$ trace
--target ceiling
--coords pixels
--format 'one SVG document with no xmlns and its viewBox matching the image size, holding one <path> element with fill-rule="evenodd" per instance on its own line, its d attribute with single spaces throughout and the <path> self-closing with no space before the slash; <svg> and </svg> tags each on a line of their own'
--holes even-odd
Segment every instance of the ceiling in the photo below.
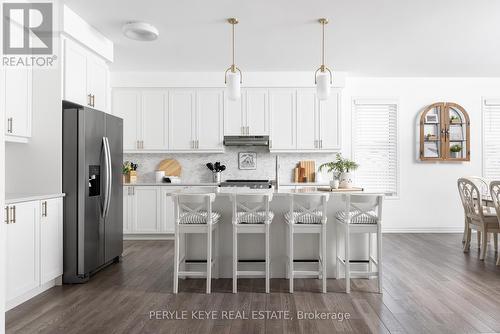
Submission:
<svg viewBox="0 0 500 334">
<path fill-rule="evenodd" d="M 333 70 L 346 71 L 352 76 L 500 76 L 500 0 L 278 0 L 106 0 L 66 0 L 67 5 L 115 43 L 115 60 L 111 71 L 223 71 L 231 64 L 230 53 L 231 27 L 225 20 L 229 17 L 236 17 L 241 21 L 236 27 L 236 64 L 244 71 L 314 71 L 320 64 L 321 25 L 316 20 L 322 16 L 330 19 L 326 32 L 327 63 Z M 161 33 L 155 42 L 139 42 L 124 38 L 120 26 L 129 21 L 145 21 L 156 26 Z"/>
</svg>

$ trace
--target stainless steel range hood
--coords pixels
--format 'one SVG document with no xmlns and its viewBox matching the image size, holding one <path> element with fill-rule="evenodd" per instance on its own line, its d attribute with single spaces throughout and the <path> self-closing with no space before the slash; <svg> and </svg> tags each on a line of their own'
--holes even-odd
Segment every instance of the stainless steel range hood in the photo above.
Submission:
<svg viewBox="0 0 500 334">
<path fill-rule="evenodd" d="M 227 146 L 269 146 L 269 136 L 224 136 L 224 145 Z"/>
</svg>

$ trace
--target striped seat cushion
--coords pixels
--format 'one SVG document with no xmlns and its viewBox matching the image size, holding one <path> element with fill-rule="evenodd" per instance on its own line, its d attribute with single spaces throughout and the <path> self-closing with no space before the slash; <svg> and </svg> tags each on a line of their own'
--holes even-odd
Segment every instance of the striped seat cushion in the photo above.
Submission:
<svg viewBox="0 0 500 334">
<path fill-rule="evenodd" d="M 180 223 L 183 224 L 206 224 L 207 222 L 207 211 L 201 211 L 197 213 L 199 214 L 199 215 L 187 212 L 183 213 L 180 218 Z M 220 217 L 220 214 L 217 212 L 213 212 L 212 210 L 211 216 L 213 223 L 216 223 Z"/>
<path fill-rule="evenodd" d="M 266 212 L 264 211 L 256 211 L 255 213 L 239 212 L 237 212 L 237 219 L 238 223 L 245 224 L 263 224 L 265 221 L 266 216 Z M 274 213 L 270 211 L 269 212 L 269 221 L 272 221 L 274 217 Z"/>
<path fill-rule="evenodd" d="M 354 210 L 350 212 L 351 217 L 355 216 L 355 217 L 351 219 L 351 224 L 377 224 L 377 219 L 371 216 L 364 213 L 359 215 L 358 214 L 362 211 L 356 210 Z M 340 221 L 344 223 L 346 223 L 347 219 L 347 216 L 346 211 L 340 211 L 336 213 L 336 218 Z M 376 213 L 373 211 L 368 211 L 368 213 L 376 217 Z"/>
<path fill-rule="evenodd" d="M 314 215 L 309 213 L 303 214 L 300 212 L 294 211 L 293 214 L 294 219 L 295 223 L 302 224 L 320 224 L 321 222 L 322 216 L 322 212 L 320 211 L 314 211 Z M 286 220 L 290 223 L 292 221 L 290 212 L 286 212 L 284 215 Z"/>
</svg>

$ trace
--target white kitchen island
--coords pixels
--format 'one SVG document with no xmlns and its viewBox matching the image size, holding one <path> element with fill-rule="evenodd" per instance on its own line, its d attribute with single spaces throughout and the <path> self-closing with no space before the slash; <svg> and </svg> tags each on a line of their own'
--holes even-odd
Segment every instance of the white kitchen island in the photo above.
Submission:
<svg viewBox="0 0 500 334">
<path fill-rule="evenodd" d="M 264 192 L 268 190 L 250 190 L 241 188 L 195 187 L 188 187 L 173 193 L 216 193 L 216 199 L 212 209 L 222 214 L 218 225 L 219 241 L 219 278 L 232 278 L 232 209 L 229 194 L 238 193 Z M 287 227 L 283 215 L 289 208 L 289 201 L 290 195 L 296 192 L 316 192 L 317 188 L 288 189 L 269 190 L 274 195 L 271 204 L 271 209 L 275 215 L 271 225 L 270 240 L 271 266 L 271 278 L 286 278 L 286 263 L 287 259 L 286 240 Z M 341 197 L 344 193 L 331 193 L 328 204 L 327 241 L 327 270 L 329 278 L 335 278 L 336 238 L 336 230 L 335 213 L 345 207 Z M 238 242 L 239 248 L 238 255 L 240 260 L 263 260 L 265 247 L 263 235 L 241 234 Z M 206 260 L 206 235 L 189 235 L 185 240 L 181 240 L 181 253 L 185 251 L 186 259 L 193 261 L 189 266 L 205 266 L 203 262 L 197 260 Z M 318 255 L 319 244 L 317 235 L 295 235 L 294 259 L 317 259 Z M 354 260 L 368 260 L 368 241 L 365 235 L 351 236 L 351 255 Z M 239 267 L 245 266 L 249 271 L 264 265 L 260 263 L 240 262 Z M 316 266 L 316 264 L 299 263 L 295 266 Z"/>
</svg>

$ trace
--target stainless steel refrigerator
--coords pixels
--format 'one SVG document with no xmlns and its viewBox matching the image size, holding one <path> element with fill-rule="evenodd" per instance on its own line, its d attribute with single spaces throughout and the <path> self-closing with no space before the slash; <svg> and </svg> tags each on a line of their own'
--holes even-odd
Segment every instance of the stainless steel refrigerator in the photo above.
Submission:
<svg viewBox="0 0 500 334">
<path fill-rule="evenodd" d="M 123 159 L 123 119 L 86 107 L 63 101 L 63 190 L 66 195 L 64 202 L 64 264 L 63 283 L 82 283 L 88 281 L 90 277 L 99 270 L 112 263 L 120 260 L 123 249 L 123 184 L 121 171 Z"/>
</svg>

